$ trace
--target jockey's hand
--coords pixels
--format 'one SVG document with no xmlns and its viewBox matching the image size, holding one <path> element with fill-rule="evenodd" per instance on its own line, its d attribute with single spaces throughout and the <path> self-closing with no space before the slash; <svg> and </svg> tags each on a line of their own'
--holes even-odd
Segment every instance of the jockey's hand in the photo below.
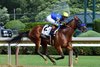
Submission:
<svg viewBox="0 0 100 67">
<path fill-rule="evenodd" d="M 56 23 L 55 21 L 57 27 L 58 25 L 59 27 L 60 23 L 56 21 Z"/>
<path fill-rule="evenodd" d="M 64 25 L 62 24 L 61 22 L 60 26 Z"/>
<path fill-rule="evenodd" d="M 62 25 L 66 25 L 66 22 L 62 22 Z"/>
</svg>

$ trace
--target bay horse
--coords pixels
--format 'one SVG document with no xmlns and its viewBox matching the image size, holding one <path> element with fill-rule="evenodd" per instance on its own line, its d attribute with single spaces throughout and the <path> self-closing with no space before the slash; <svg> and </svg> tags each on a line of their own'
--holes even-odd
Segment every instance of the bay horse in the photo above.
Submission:
<svg viewBox="0 0 100 67">
<path fill-rule="evenodd" d="M 62 48 L 64 48 L 68 50 L 73 50 L 75 52 L 76 56 L 76 59 L 78 57 L 77 52 L 72 46 L 72 37 L 76 29 L 78 29 L 82 31 L 82 32 L 86 31 L 86 27 L 85 24 L 82 23 L 80 19 L 76 16 L 70 21 L 70 22 L 63 25 L 61 27 L 56 33 L 57 34 L 53 37 L 51 37 L 51 39 L 42 38 L 41 36 L 41 32 L 43 28 L 43 26 L 42 25 L 38 25 L 34 27 L 28 32 L 27 31 L 27 36 L 34 44 L 35 42 L 35 47 L 36 45 L 35 50 L 46 62 L 47 60 L 44 56 L 45 55 L 50 59 L 53 64 L 55 64 L 57 63 L 53 60 L 55 59 L 56 60 L 63 59 L 64 58 L 64 54 Z M 50 57 L 48 53 L 48 48 L 47 47 L 48 43 L 50 46 L 52 42 L 52 46 L 54 46 L 57 51 L 61 56 L 59 57 Z M 40 52 L 40 46 L 41 44 L 44 51 L 44 55 Z M 22 34 L 20 35 L 19 35 L 16 37 L 15 38 L 19 37 L 19 39 L 17 39 L 18 41 L 19 42 L 23 36 L 23 34 Z M 14 39 L 13 37 L 12 41 L 12 43 Z M 11 41 L 8 42 L 11 43 Z"/>
</svg>

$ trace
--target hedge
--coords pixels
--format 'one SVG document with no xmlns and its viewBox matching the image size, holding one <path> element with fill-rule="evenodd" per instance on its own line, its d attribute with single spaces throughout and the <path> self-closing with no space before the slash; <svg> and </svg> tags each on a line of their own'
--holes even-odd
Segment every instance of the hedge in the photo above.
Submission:
<svg viewBox="0 0 100 67">
<path fill-rule="evenodd" d="M 100 47 L 74 47 L 78 50 L 78 54 L 81 55 L 89 55 L 93 56 L 94 55 L 98 55 L 99 57 L 100 53 Z M 20 47 L 19 55 L 20 54 L 28 54 L 33 55 L 31 54 L 36 54 L 35 51 L 35 47 Z M 48 47 L 48 51 L 50 55 L 59 55 L 56 50 L 56 49 L 52 47 Z M 7 47 L 0 47 L 0 54 L 7 54 Z M 16 47 L 12 47 L 11 51 L 12 49 L 12 54 L 15 54 L 16 50 L 15 52 Z M 63 49 L 65 55 L 68 55 L 69 52 L 65 49 Z M 41 50 L 42 52 L 42 49 Z"/>
<path fill-rule="evenodd" d="M 100 17 L 99 19 L 95 19 L 93 24 L 93 28 L 95 31 L 100 33 Z"/>
<path fill-rule="evenodd" d="M 37 26 L 35 25 L 40 25 L 51 24 L 47 22 L 35 22 L 23 23 L 19 20 L 14 20 L 7 22 L 5 25 L 5 27 L 13 30 L 18 30 L 18 32 L 24 32 L 29 30 L 33 28 L 31 27 Z"/>
<path fill-rule="evenodd" d="M 29 23 L 25 23 L 25 28 L 20 30 L 23 32 L 24 32 L 31 29 L 35 26 L 40 25 L 51 24 L 47 22 L 31 22 Z"/>
<path fill-rule="evenodd" d="M 23 23 L 19 20 L 14 20 L 7 22 L 5 25 L 5 27 L 9 29 L 16 30 L 20 31 L 20 30 L 25 28 L 25 24 Z"/>
<path fill-rule="evenodd" d="M 90 30 L 84 33 L 80 33 L 82 34 L 78 35 L 78 37 L 100 37 L 100 33 L 97 32 L 92 30 Z"/>
</svg>

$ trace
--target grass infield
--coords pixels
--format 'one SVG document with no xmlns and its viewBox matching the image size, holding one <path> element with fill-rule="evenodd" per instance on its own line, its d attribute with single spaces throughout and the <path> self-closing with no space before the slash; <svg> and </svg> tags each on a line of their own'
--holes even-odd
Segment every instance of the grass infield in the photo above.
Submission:
<svg viewBox="0 0 100 67">
<path fill-rule="evenodd" d="M 43 66 L 48 67 L 68 67 L 68 57 L 67 55 L 64 59 L 56 61 L 56 63 L 58 64 L 54 65 L 48 60 L 48 61 L 47 65 L 45 62 L 40 56 L 36 55 L 19 55 L 19 60 L 18 58 L 19 62 L 19 65 L 17 67 L 45 67 Z M 73 59 L 74 67 L 100 67 L 100 56 L 79 56 L 78 63 L 75 63 L 75 59 L 74 61 Z M 14 64 L 15 66 L 15 57 L 16 56 L 12 55 L 12 65 L 7 65 L 8 60 L 8 56 L 6 55 L 0 55 L 0 67 L 15 67 Z M 57 54 L 56 58 L 58 56 Z"/>
</svg>

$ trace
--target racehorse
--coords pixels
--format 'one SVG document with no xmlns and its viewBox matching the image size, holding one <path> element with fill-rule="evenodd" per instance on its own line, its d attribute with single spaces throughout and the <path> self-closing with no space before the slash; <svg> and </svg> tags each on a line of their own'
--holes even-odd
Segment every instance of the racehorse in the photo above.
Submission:
<svg viewBox="0 0 100 67">
<path fill-rule="evenodd" d="M 82 32 L 86 31 L 86 27 L 85 24 L 82 23 L 80 19 L 76 16 L 70 21 L 68 22 L 70 23 L 65 23 L 65 24 L 61 26 L 61 28 L 57 31 L 55 36 L 47 39 L 48 38 L 42 38 L 41 36 L 41 32 L 43 28 L 43 26 L 42 25 L 38 25 L 34 27 L 27 33 L 27 37 L 34 43 L 35 43 L 35 47 L 36 45 L 35 50 L 46 62 L 47 60 L 44 56 L 40 51 L 40 46 L 41 44 L 44 51 L 44 54 L 50 59 L 53 64 L 55 64 L 57 63 L 53 60 L 55 59 L 56 60 L 63 59 L 64 58 L 64 54 L 62 48 L 64 48 L 68 50 L 73 50 L 75 52 L 76 56 L 76 59 L 78 57 L 77 52 L 72 46 L 72 37 L 76 29 L 78 29 L 82 31 Z M 62 57 L 50 57 L 48 53 L 48 51 L 47 44 L 51 44 L 49 45 L 53 44 L 51 45 L 54 46 L 57 51 L 61 56 Z M 16 40 L 20 40 L 18 42 L 20 41 L 23 36 L 22 34 L 19 36 L 15 37 L 15 38 L 19 37 L 20 38 Z M 14 39 L 13 37 L 12 41 L 12 43 Z M 11 43 L 11 41 L 8 42 Z"/>
</svg>

